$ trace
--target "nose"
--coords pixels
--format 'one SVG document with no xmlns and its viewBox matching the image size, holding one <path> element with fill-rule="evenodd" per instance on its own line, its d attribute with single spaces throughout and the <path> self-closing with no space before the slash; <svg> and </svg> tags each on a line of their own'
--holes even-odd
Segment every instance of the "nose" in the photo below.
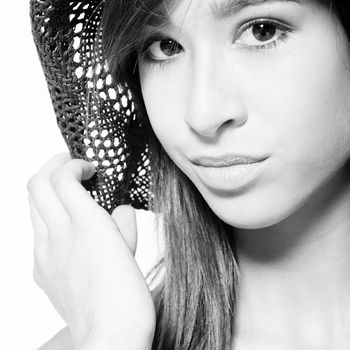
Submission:
<svg viewBox="0 0 350 350">
<path fill-rule="evenodd" d="M 191 72 L 189 75 L 189 90 L 187 96 L 187 106 L 185 114 L 185 122 L 193 131 L 202 136 L 207 137 L 214 138 L 222 131 L 228 127 L 238 127 L 244 125 L 247 119 L 247 115 L 239 86 L 239 81 L 235 79 L 235 75 L 232 69 L 232 63 L 225 64 L 217 53 L 215 57 L 207 52 L 192 61 Z"/>
</svg>

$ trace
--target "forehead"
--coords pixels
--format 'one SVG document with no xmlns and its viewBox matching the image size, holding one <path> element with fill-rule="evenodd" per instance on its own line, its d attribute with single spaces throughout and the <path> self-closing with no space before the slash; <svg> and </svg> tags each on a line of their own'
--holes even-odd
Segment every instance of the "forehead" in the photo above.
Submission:
<svg viewBox="0 0 350 350">
<path fill-rule="evenodd" d="M 262 4 L 282 3 L 293 2 L 300 3 L 300 0 L 227 0 L 215 1 L 215 0 L 210 2 L 210 9 L 214 16 L 219 18 L 226 17 L 233 15 L 233 14 L 241 11 L 245 8 Z"/>
<path fill-rule="evenodd" d="M 159 5 L 154 13 L 155 15 L 155 23 L 160 25 L 171 22 L 171 18 L 183 16 L 190 11 L 195 11 L 200 9 L 207 14 L 211 14 L 216 18 L 224 18 L 232 16 L 246 8 L 264 4 L 285 3 L 300 3 L 302 0 L 179 0 L 170 0 L 164 1 Z"/>
</svg>

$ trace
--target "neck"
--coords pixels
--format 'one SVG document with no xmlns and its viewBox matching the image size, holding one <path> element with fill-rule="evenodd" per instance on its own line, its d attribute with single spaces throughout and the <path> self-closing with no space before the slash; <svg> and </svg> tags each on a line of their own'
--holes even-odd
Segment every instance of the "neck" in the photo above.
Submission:
<svg viewBox="0 0 350 350">
<path fill-rule="evenodd" d="M 267 228 L 248 230 L 235 228 L 235 241 L 242 280 L 241 285 L 240 301 L 238 307 L 238 324 L 239 332 L 249 332 L 254 324 L 257 334 L 269 334 L 273 337 L 279 336 L 287 341 L 293 341 L 296 346 L 295 339 L 313 346 L 319 346 L 318 341 L 322 342 L 321 350 L 325 344 L 325 338 L 335 346 L 336 340 L 346 337 L 348 347 L 350 340 L 350 317 L 349 313 L 350 307 L 350 192 L 349 175 L 341 172 L 291 216 L 277 224 Z"/>
</svg>

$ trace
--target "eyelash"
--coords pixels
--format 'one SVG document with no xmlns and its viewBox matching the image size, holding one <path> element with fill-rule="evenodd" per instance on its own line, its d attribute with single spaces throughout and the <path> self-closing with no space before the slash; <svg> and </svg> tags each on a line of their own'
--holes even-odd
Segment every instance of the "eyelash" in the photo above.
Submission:
<svg viewBox="0 0 350 350">
<path fill-rule="evenodd" d="M 145 63 L 151 65 L 157 65 L 161 67 L 162 66 L 168 63 L 173 60 L 171 58 L 164 60 L 159 60 L 152 58 L 148 51 L 149 47 L 154 43 L 158 41 L 161 41 L 166 39 L 170 39 L 169 37 L 161 35 L 162 34 L 156 34 L 158 35 L 153 35 L 147 38 L 147 39 L 143 44 L 142 48 L 139 52 L 139 58 Z"/>
<path fill-rule="evenodd" d="M 258 45 L 251 45 L 253 46 L 245 45 L 240 45 L 252 50 L 262 50 L 271 48 L 277 46 L 277 42 L 281 41 L 282 42 L 289 38 L 289 34 L 294 32 L 290 25 L 284 24 L 277 20 L 265 18 L 259 18 L 261 19 L 256 19 L 245 23 L 240 29 L 236 35 L 234 41 L 235 41 L 247 30 L 255 25 L 260 24 L 269 24 L 274 26 L 278 30 L 282 32 L 278 38 L 272 41 L 270 41 L 264 44 Z"/>
<path fill-rule="evenodd" d="M 241 47 L 247 48 L 250 50 L 264 50 L 276 47 L 278 42 L 283 42 L 288 39 L 290 34 L 294 31 L 289 25 L 281 23 L 281 22 L 273 19 L 265 18 L 261 18 L 259 19 L 255 19 L 247 22 L 243 25 L 235 36 L 234 42 L 247 30 L 258 24 L 269 24 L 274 26 L 278 30 L 282 32 L 277 39 L 268 42 L 264 44 L 258 45 L 247 45 L 237 44 Z M 173 61 L 172 58 L 161 60 L 155 59 L 149 54 L 148 49 L 153 43 L 167 39 L 173 40 L 166 36 L 160 34 L 149 37 L 144 44 L 140 51 L 139 56 L 141 60 L 150 65 L 156 65 L 160 67 Z M 180 47 L 182 47 L 179 43 Z"/>
</svg>

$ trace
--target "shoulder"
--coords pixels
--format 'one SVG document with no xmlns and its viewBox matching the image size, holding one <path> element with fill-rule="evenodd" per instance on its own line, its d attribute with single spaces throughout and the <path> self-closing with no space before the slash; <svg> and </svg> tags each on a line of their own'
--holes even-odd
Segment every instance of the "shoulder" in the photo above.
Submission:
<svg viewBox="0 0 350 350">
<path fill-rule="evenodd" d="M 57 333 L 49 340 L 38 349 L 39 350 L 75 350 L 74 344 L 68 327 L 65 327 Z"/>
</svg>

